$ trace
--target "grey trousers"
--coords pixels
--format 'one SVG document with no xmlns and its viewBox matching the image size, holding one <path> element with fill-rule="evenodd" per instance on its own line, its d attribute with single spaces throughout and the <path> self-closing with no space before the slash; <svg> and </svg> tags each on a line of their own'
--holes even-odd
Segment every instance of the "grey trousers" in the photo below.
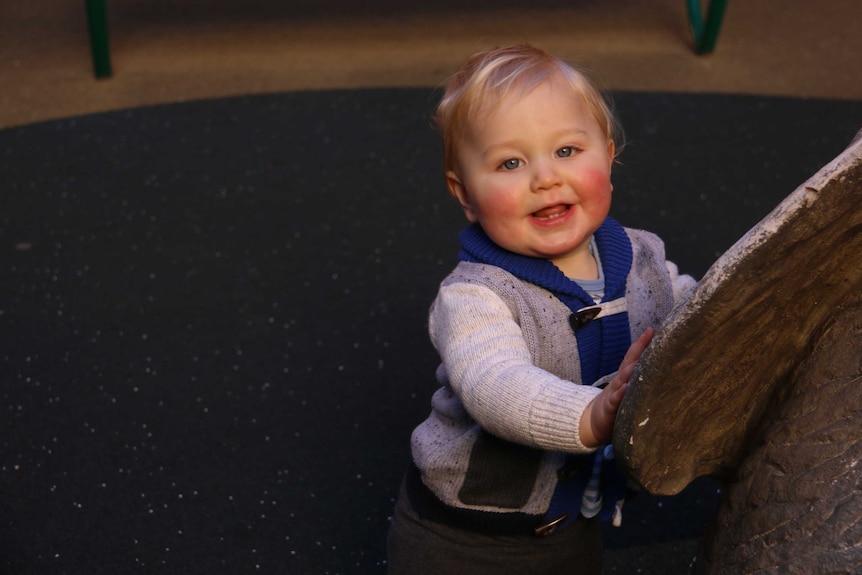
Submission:
<svg viewBox="0 0 862 575">
<path fill-rule="evenodd" d="M 581 517 L 566 528 L 543 538 L 528 534 L 512 536 L 486 535 L 424 520 L 413 510 L 403 484 L 395 507 L 387 541 L 388 575 L 509 575 L 547 575 L 600 575 L 603 552 L 601 530 L 598 520 Z"/>
</svg>

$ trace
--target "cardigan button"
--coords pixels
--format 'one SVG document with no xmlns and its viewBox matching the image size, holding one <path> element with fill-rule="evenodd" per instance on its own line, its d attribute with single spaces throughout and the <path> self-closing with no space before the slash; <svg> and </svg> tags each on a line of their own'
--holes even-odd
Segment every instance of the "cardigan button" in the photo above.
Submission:
<svg viewBox="0 0 862 575">
<path fill-rule="evenodd" d="M 602 310 L 601 306 L 597 305 L 595 306 L 591 306 L 580 309 L 573 313 L 569 318 L 570 324 L 573 330 L 577 331 L 591 321 L 596 318 Z"/>
</svg>

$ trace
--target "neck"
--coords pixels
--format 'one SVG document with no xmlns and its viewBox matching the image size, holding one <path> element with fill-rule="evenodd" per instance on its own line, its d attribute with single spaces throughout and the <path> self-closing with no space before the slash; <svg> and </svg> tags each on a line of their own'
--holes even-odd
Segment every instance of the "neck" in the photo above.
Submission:
<svg viewBox="0 0 862 575">
<path fill-rule="evenodd" d="M 569 279 L 578 280 L 594 280 L 600 278 L 598 264 L 592 252 L 591 243 L 580 248 L 575 252 L 560 258 L 553 258 L 549 260 L 565 274 Z"/>
</svg>

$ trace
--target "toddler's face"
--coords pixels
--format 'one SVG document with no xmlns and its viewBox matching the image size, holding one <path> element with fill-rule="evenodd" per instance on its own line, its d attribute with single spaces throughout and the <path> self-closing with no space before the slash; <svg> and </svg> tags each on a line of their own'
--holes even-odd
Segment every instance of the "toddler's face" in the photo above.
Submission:
<svg viewBox="0 0 862 575">
<path fill-rule="evenodd" d="M 515 94 L 508 96 L 471 126 L 458 149 L 456 170 L 445 174 L 450 190 L 460 202 L 469 221 L 479 223 L 495 244 L 518 254 L 549 259 L 571 277 L 577 277 L 582 265 L 594 270 L 588 249 L 591 236 L 607 216 L 610 207 L 612 186 L 610 180 L 614 149 L 580 96 L 562 79 L 550 79 L 525 95 Z"/>
</svg>

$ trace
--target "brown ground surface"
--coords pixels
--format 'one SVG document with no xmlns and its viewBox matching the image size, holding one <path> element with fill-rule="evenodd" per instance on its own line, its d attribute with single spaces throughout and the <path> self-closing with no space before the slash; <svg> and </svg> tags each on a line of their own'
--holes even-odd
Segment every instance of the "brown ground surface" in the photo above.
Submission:
<svg viewBox="0 0 862 575">
<path fill-rule="evenodd" d="M 8 0 L 0 8 L 0 128 L 93 112 L 230 95 L 294 90 L 439 85 L 469 53 L 489 45 L 528 41 L 588 67 L 606 88 L 620 90 L 757 94 L 862 100 L 862 36 L 856 28 L 862 17 L 862 4 L 856 0 L 831 0 L 787 3 L 783 0 L 730 1 L 716 52 L 698 57 L 691 48 L 684 0 L 546 0 L 524 4 L 510 0 L 439 1 L 422 3 L 340 0 L 324 4 L 310 0 L 275 2 L 268 0 L 108 0 L 114 77 L 105 81 L 93 79 L 84 2 Z"/>
</svg>

